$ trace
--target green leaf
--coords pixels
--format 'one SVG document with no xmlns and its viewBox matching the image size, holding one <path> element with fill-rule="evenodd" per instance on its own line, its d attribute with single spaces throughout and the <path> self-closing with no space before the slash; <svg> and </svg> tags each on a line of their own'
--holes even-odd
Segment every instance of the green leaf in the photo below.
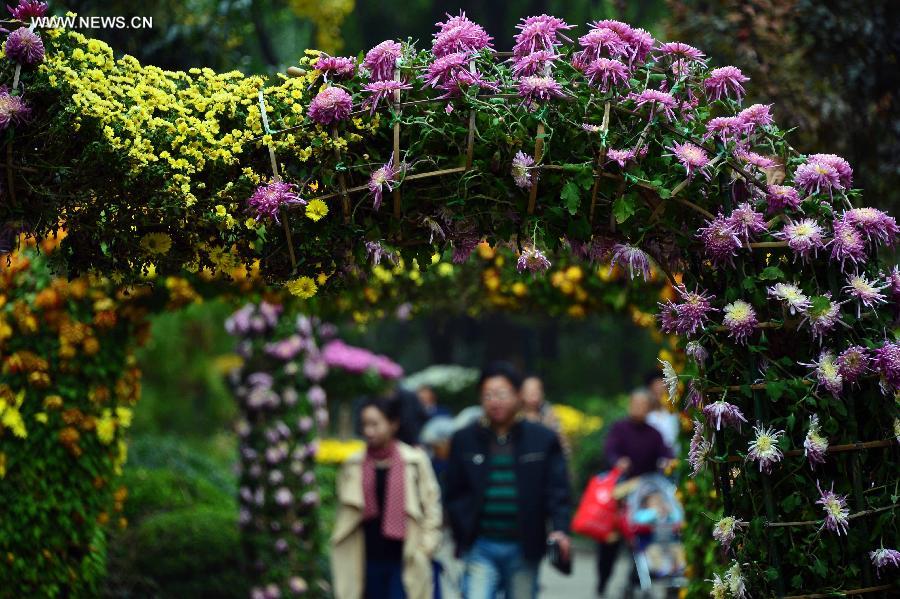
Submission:
<svg viewBox="0 0 900 599">
<path fill-rule="evenodd" d="M 754 278 L 749 276 L 745 277 L 742 283 L 742 288 L 747 291 L 750 292 L 754 291 L 756 287 L 756 282 Z"/>
<path fill-rule="evenodd" d="M 773 401 L 779 400 L 784 394 L 787 386 L 784 382 L 767 382 L 765 386 L 768 397 Z"/>
<path fill-rule="evenodd" d="M 615 200 L 613 207 L 613 213 L 617 223 L 622 224 L 635 213 L 635 201 L 633 196 L 621 196 Z"/>
<path fill-rule="evenodd" d="M 569 180 L 563 187 L 560 194 L 561 198 L 564 202 L 571 216 L 577 213 L 580 202 L 580 194 L 579 185 L 573 180 Z"/>
<path fill-rule="evenodd" d="M 762 280 L 772 280 L 783 279 L 785 276 L 784 272 L 776 266 L 769 266 L 762 271 L 758 277 Z"/>
</svg>

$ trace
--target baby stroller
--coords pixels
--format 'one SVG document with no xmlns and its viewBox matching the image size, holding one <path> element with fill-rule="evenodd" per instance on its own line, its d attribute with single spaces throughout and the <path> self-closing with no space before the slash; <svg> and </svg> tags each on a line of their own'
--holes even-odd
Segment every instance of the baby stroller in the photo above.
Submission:
<svg viewBox="0 0 900 599">
<path fill-rule="evenodd" d="M 624 534 L 631 547 L 640 590 L 644 594 L 649 593 L 654 597 L 677 596 L 677 590 L 687 584 L 684 577 L 685 559 L 684 550 L 680 540 L 680 534 L 684 521 L 683 510 L 675 495 L 676 485 L 660 474 L 648 474 L 629 480 L 616 491 L 624 492 L 622 525 Z"/>
</svg>

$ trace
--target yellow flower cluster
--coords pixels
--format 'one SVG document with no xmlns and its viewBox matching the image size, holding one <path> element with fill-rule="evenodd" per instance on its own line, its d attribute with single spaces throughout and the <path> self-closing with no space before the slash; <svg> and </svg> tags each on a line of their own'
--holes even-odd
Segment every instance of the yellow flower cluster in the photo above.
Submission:
<svg viewBox="0 0 900 599">
<path fill-rule="evenodd" d="M 9 429 L 13 435 L 19 438 L 27 438 L 27 431 L 20 410 L 25 398 L 25 391 L 21 390 L 15 395 L 7 385 L 2 385 L 0 388 L 0 434 L 6 429 Z"/>
<path fill-rule="evenodd" d="M 316 456 L 316 462 L 323 464 L 327 464 L 338 465 L 342 463 L 353 454 L 363 450 L 366 447 L 364 442 L 356 439 L 344 440 L 330 438 L 320 439 Z"/>
<path fill-rule="evenodd" d="M 355 6 L 355 0 L 290 0 L 289 7 L 299 16 L 310 20 L 316 25 L 316 47 L 328 53 L 336 53 L 344 46 L 341 34 L 341 27 L 345 19 L 353 10 Z"/>
<path fill-rule="evenodd" d="M 584 436 L 600 429 L 603 425 L 603 419 L 598 416 L 589 415 L 571 406 L 559 404 L 554 404 L 552 407 L 554 414 L 560 422 L 560 426 L 564 435 L 570 439 Z"/>
</svg>

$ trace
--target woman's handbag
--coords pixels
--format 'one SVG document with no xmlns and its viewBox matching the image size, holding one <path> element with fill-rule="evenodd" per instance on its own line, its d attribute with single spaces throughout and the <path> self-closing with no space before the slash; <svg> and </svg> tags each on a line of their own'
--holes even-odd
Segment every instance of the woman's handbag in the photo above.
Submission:
<svg viewBox="0 0 900 599">
<path fill-rule="evenodd" d="M 595 539 L 600 542 L 607 542 L 613 534 L 618 531 L 620 524 L 619 510 L 617 501 L 614 495 L 614 490 L 621 473 L 619 469 L 614 468 L 604 475 L 598 475 L 592 478 L 582 496 L 571 526 L 573 532 Z"/>
</svg>

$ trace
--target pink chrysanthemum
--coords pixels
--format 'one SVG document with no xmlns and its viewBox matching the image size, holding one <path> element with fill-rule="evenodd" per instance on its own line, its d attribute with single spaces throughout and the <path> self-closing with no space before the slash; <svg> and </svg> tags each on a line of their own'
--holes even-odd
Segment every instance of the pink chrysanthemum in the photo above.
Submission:
<svg viewBox="0 0 900 599">
<path fill-rule="evenodd" d="M 881 347 L 874 350 L 873 364 L 875 369 L 882 378 L 882 389 L 890 395 L 893 395 L 900 387 L 900 343 L 894 342 L 885 342 Z"/>
<path fill-rule="evenodd" d="M 393 79 L 395 67 L 402 52 L 402 45 L 392 40 L 385 40 L 367 52 L 364 59 L 362 66 L 370 72 L 370 81 Z"/>
<path fill-rule="evenodd" d="M 736 141 L 744 129 L 743 123 L 735 116 L 729 117 L 718 117 L 708 120 L 706 127 L 707 131 L 703 139 L 704 141 L 713 136 L 717 136 L 722 142 L 727 144 L 730 141 Z"/>
<path fill-rule="evenodd" d="M 794 210 L 798 209 L 802 201 L 796 189 L 790 186 L 774 185 L 768 185 L 767 190 L 766 201 L 768 208 L 768 212 L 772 213 L 788 209 Z"/>
<path fill-rule="evenodd" d="M 633 149 L 609 149 L 607 152 L 607 159 L 612 162 L 616 162 L 620 167 L 624 168 L 627 163 L 635 158 L 635 153 Z"/>
<path fill-rule="evenodd" d="M 808 431 L 804 441 L 804 454 L 813 469 L 817 464 L 824 464 L 829 444 L 827 438 L 822 435 L 818 415 L 814 414 L 810 418 L 810 423 Z"/>
<path fill-rule="evenodd" d="M 739 237 L 744 239 L 745 242 L 749 243 L 751 237 L 767 231 L 767 224 L 762 214 L 755 211 L 748 202 L 741 204 L 731 212 L 727 220 L 727 224 Z"/>
<path fill-rule="evenodd" d="M 374 113 L 380 102 L 387 99 L 392 99 L 395 92 L 411 90 L 412 86 L 405 82 L 393 80 L 381 80 L 366 84 L 362 90 L 373 94 L 364 101 L 364 106 L 370 106 L 372 114 Z"/>
<path fill-rule="evenodd" d="M 552 51 L 564 41 L 570 41 L 561 32 L 571 29 L 575 26 L 567 24 L 564 20 L 546 14 L 525 18 L 515 27 L 521 31 L 514 38 L 513 56 L 517 57 L 523 57 L 542 50 Z"/>
<path fill-rule="evenodd" d="M 314 65 L 315 70 L 321 71 L 326 80 L 330 78 L 335 79 L 344 79 L 353 77 L 356 71 L 356 63 L 355 59 L 346 57 L 334 57 L 325 55 L 321 55 Z"/>
<path fill-rule="evenodd" d="M 712 535 L 715 540 L 721 544 L 723 550 L 726 554 L 730 551 L 730 547 L 735 538 L 737 532 L 748 526 L 748 522 L 742 521 L 732 516 L 728 516 L 722 518 L 715 524 Z"/>
<path fill-rule="evenodd" d="M 724 426 L 731 426 L 740 430 L 740 426 L 742 422 L 746 423 L 747 421 L 740 409 L 738 407 L 723 400 L 719 400 L 703 406 L 703 413 L 706 418 L 709 425 L 714 427 L 718 432 Z"/>
<path fill-rule="evenodd" d="M 710 160 L 704 149 L 692 143 L 688 142 L 680 143 L 674 142 L 672 147 L 666 147 L 679 161 L 686 170 L 687 177 L 691 179 L 696 172 L 700 172 L 707 179 L 709 179 L 709 173 L 704 170 L 709 164 Z"/>
<path fill-rule="evenodd" d="M 437 88 L 445 84 L 456 76 L 459 71 L 466 70 L 471 59 L 470 54 L 463 52 L 459 52 L 446 55 L 438 58 L 428 66 L 426 73 L 421 76 L 426 86 Z"/>
<path fill-rule="evenodd" d="M 803 293 L 801 289 L 795 285 L 786 283 L 778 283 L 768 289 L 768 295 L 783 302 L 789 310 L 790 314 L 804 313 L 811 305 L 809 297 Z"/>
<path fill-rule="evenodd" d="M 831 256 L 832 260 L 839 260 L 843 270 L 846 260 L 849 260 L 856 265 L 865 262 L 867 257 L 865 240 L 856 227 L 842 219 L 836 219 L 833 223 L 834 237 L 829 243 L 831 250 Z"/>
<path fill-rule="evenodd" d="M 703 365 L 710 354 L 708 352 L 698 341 L 689 341 L 685 347 L 685 354 L 692 359 L 699 365 Z"/>
<path fill-rule="evenodd" d="M 349 93 L 343 89 L 338 87 L 328 87 L 317 94 L 310 104 L 307 113 L 310 119 L 322 125 L 328 125 L 348 118 L 352 110 L 352 99 Z"/>
<path fill-rule="evenodd" d="M 678 334 L 687 335 L 695 334 L 699 330 L 704 328 L 709 320 L 711 312 L 719 311 L 710 304 L 716 297 L 706 292 L 689 292 L 683 285 L 675 288 L 682 299 L 681 303 L 675 305 L 676 319 L 675 330 Z"/>
<path fill-rule="evenodd" d="M 794 175 L 794 181 L 796 185 L 802 189 L 808 194 L 827 192 L 831 195 L 834 190 L 842 190 L 843 188 L 840 179 L 840 175 L 835 167 L 823 162 L 813 161 L 808 161 L 797 168 Z"/>
<path fill-rule="evenodd" d="M 775 232 L 775 237 L 787 241 L 789 247 L 802 259 L 807 260 L 811 255 L 815 256 L 818 249 L 824 247 L 823 230 L 816 220 L 812 218 L 808 218 L 798 221 L 789 221 L 780 232 Z"/>
<path fill-rule="evenodd" d="M 842 352 L 838 357 L 837 361 L 839 372 L 846 382 L 854 383 L 869 370 L 869 365 L 871 361 L 866 348 L 857 345 L 849 347 Z"/>
<path fill-rule="evenodd" d="M 733 264 L 732 258 L 736 255 L 736 250 L 742 246 L 740 239 L 725 217 L 720 213 L 714 220 L 708 221 L 706 227 L 699 229 L 698 236 L 703 243 L 708 256 L 713 263 L 718 266 L 728 263 Z"/>
<path fill-rule="evenodd" d="M 900 568 L 900 551 L 893 549 L 886 549 L 882 547 L 869 553 L 872 564 L 876 567 L 876 571 L 879 577 L 881 576 L 881 570 L 888 568 Z"/>
<path fill-rule="evenodd" d="M 623 270 L 627 268 L 631 279 L 635 279 L 635 272 L 640 272 L 644 280 L 648 281 L 650 277 L 650 265 L 649 256 L 641 249 L 632 245 L 626 244 L 616 244 L 613 248 L 610 266 L 618 265 Z"/>
<path fill-rule="evenodd" d="M 820 494 L 820 499 L 816 501 L 816 504 L 821 505 L 825 513 L 825 519 L 822 527 L 837 533 L 838 535 L 847 534 L 849 523 L 849 510 L 847 507 L 847 496 L 842 496 L 833 492 L 833 482 L 830 491 L 823 491 L 817 480 L 817 488 Z"/>
<path fill-rule="evenodd" d="M 511 173 L 517 186 L 526 189 L 530 189 L 534 182 L 537 173 L 533 172 L 534 166 L 534 159 L 530 156 L 519 150 L 513 159 L 512 164 Z"/>
<path fill-rule="evenodd" d="M 744 76 L 739 68 L 732 66 L 727 66 L 718 68 L 712 70 L 707 78 L 704 82 L 706 93 L 710 101 L 715 101 L 733 94 L 739 104 L 742 100 L 744 92 L 743 83 L 749 81 L 748 77 Z"/>
<path fill-rule="evenodd" d="M 709 457 L 713 450 L 712 445 L 703 435 L 703 426 L 702 422 L 694 419 L 693 423 L 694 429 L 694 433 L 690 442 L 688 460 L 692 470 L 691 477 L 695 476 L 706 467 Z"/>
<path fill-rule="evenodd" d="M 900 231 L 895 219 L 879 209 L 868 207 L 851 209 L 843 213 L 842 220 L 854 226 L 871 241 L 878 243 L 883 243 L 890 246 L 894 244 Z"/>
<path fill-rule="evenodd" d="M 47 13 L 48 7 L 47 3 L 36 0 L 20 0 L 19 4 L 15 7 L 6 6 L 8 10 L 14 19 L 22 22 L 29 23 L 34 18 L 42 17 Z"/>
<path fill-rule="evenodd" d="M 744 126 L 745 130 L 751 131 L 756 127 L 762 127 L 770 125 L 774 122 L 771 113 L 771 105 L 761 104 L 754 104 L 738 112 L 737 118 Z"/>
<path fill-rule="evenodd" d="M 265 217 L 280 222 L 279 215 L 282 206 L 297 204 L 303 205 L 307 202 L 301 199 L 295 192 L 295 185 L 278 181 L 259 186 L 249 199 L 248 204 L 252 212 L 256 214 L 257 221 Z"/>
<path fill-rule="evenodd" d="M 840 372 L 834 353 L 830 350 L 826 350 L 821 353 L 818 361 L 811 363 L 800 363 L 800 365 L 815 368 L 817 386 L 824 388 L 830 392 L 834 397 L 839 398 L 843 388 L 843 377 Z"/>
<path fill-rule="evenodd" d="M 739 149 L 734 152 L 736 158 L 750 165 L 764 170 L 776 166 L 776 161 L 755 152 Z"/>
<path fill-rule="evenodd" d="M 849 189 L 852 187 L 853 173 L 851 166 L 844 158 L 833 154 L 813 154 L 808 157 L 807 162 L 809 163 L 816 162 L 828 165 L 832 167 L 838 172 L 841 185 L 845 189 Z"/>
<path fill-rule="evenodd" d="M 628 86 L 629 72 L 628 67 L 618 60 L 605 58 L 600 58 L 593 61 L 585 68 L 584 72 L 591 85 L 595 85 L 605 94 L 611 86 L 621 85 Z"/>
<path fill-rule="evenodd" d="M 658 51 L 661 57 L 668 57 L 672 59 L 672 69 L 675 74 L 680 77 L 688 73 L 692 63 L 705 63 L 705 54 L 698 49 L 682 42 L 668 42 L 660 45 Z"/>
<path fill-rule="evenodd" d="M 887 287 L 887 283 L 880 284 L 877 280 L 870 281 L 862 274 L 856 274 L 848 277 L 848 284 L 843 288 L 847 293 L 858 302 L 858 318 L 861 314 L 861 308 L 872 309 L 877 305 L 886 302 L 886 296 L 882 293 Z"/>
<path fill-rule="evenodd" d="M 393 165 L 393 155 L 388 163 L 377 169 L 371 175 L 368 184 L 369 191 L 373 193 L 374 198 L 373 207 L 376 211 L 379 209 L 382 202 L 384 190 L 393 191 L 395 185 L 399 183 L 398 175 L 402 165 Z"/>
<path fill-rule="evenodd" d="M 532 273 L 541 273 L 545 272 L 550 268 L 551 264 L 546 255 L 535 247 L 530 247 L 523 251 L 517 261 L 517 272 L 528 271 Z"/>
<path fill-rule="evenodd" d="M 627 57 L 629 53 L 628 43 L 614 30 L 605 26 L 593 27 L 589 32 L 578 39 L 579 43 L 583 49 L 580 54 L 585 64 L 602 57 L 604 52 L 610 57 Z"/>
<path fill-rule="evenodd" d="M 664 114 L 667 120 L 671 121 L 675 119 L 673 109 L 677 107 L 678 103 L 670 93 L 660 90 L 648 89 L 638 94 L 629 94 L 628 98 L 634 101 L 638 108 L 642 107 L 646 104 L 651 105 L 651 110 L 650 119 L 659 111 Z"/>
<path fill-rule="evenodd" d="M 677 305 L 670 301 L 663 303 L 658 303 L 659 311 L 657 318 L 659 323 L 660 330 L 665 334 L 672 334 L 676 332 L 678 328 L 678 318 Z"/>
<path fill-rule="evenodd" d="M 748 447 L 748 458 L 758 463 L 760 472 L 771 474 L 773 466 L 782 460 L 783 455 L 778 445 L 779 440 L 784 434 L 784 430 L 776 430 L 772 427 L 765 427 L 759 425 L 754 427 L 755 437 Z"/>
<path fill-rule="evenodd" d="M 30 110 L 21 97 L 12 95 L 4 88 L 0 88 L 0 133 L 12 125 L 18 125 L 24 123 L 30 115 Z"/>
<path fill-rule="evenodd" d="M 40 36 L 26 27 L 20 27 L 9 34 L 6 41 L 5 52 L 7 58 L 24 66 L 33 66 L 43 61 L 45 53 L 45 49 Z"/>
<path fill-rule="evenodd" d="M 519 96 L 523 98 L 526 106 L 530 106 L 535 102 L 544 102 L 549 101 L 555 98 L 564 98 L 565 94 L 561 86 L 556 80 L 549 76 L 531 76 L 519 78 L 518 91 Z"/>
<path fill-rule="evenodd" d="M 544 74 L 548 66 L 560 58 L 560 55 L 550 50 L 539 50 L 529 54 L 515 58 L 512 69 L 514 77 L 520 77 L 540 75 Z"/>
<path fill-rule="evenodd" d="M 461 11 L 459 15 L 451 17 L 448 13 L 448 20 L 444 22 L 435 24 L 440 29 L 434 36 L 432 51 L 437 58 L 456 52 L 476 52 L 484 48 L 490 48 L 492 39 L 481 26 L 465 17 L 465 13 Z"/>
<path fill-rule="evenodd" d="M 830 294 L 826 294 L 822 300 L 818 300 L 815 304 L 811 303 L 801 324 L 808 322 L 810 326 L 813 339 L 819 339 L 820 343 L 823 341 L 826 334 L 831 332 L 837 324 L 845 324 L 840 318 L 840 307 L 844 302 L 839 303 L 831 301 Z"/>
<path fill-rule="evenodd" d="M 755 311 L 751 305 L 744 301 L 738 300 L 725 306 L 723 324 L 728 328 L 729 334 L 738 343 L 746 344 L 748 337 L 752 334 L 759 324 Z"/>
</svg>

